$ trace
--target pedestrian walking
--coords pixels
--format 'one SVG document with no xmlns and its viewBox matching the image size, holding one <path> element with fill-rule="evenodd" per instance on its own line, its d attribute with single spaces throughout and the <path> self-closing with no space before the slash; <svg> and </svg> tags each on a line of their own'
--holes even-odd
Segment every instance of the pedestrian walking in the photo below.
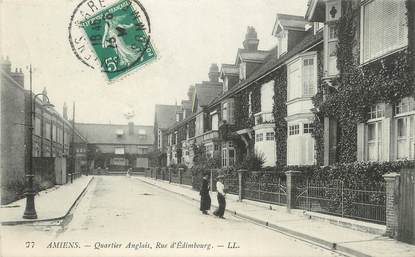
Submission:
<svg viewBox="0 0 415 257">
<path fill-rule="evenodd" d="M 223 175 L 219 175 L 217 178 L 218 180 L 216 184 L 217 194 L 217 198 L 219 206 L 217 210 L 215 210 L 214 215 L 220 218 L 224 218 L 223 216 L 225 211 L 226 205 L 224 184 L 223 183 L 224 176 Z"/>
<path fill-rule="evenodd" d="M 209 181 L 208 183 L 209 176 L 208 174 L 204 174 L 202 181 L 202 185 L 200 191 L 201 200 L 200 201 L 200 212 L 201 210 L 203 214 L 208 215 L 207 211 L 210 210 L 211 204 L 211 199 L 209 193 L 210 188 L 209 185 Z"/>
</svg>

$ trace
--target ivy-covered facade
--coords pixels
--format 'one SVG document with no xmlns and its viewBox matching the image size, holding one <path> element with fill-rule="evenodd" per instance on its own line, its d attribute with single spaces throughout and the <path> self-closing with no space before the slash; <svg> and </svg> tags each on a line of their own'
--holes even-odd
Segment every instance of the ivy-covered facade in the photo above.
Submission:
<svg viewBox="0 0 415 257">
<path fill-rule="evenodd" d="M 415 105 L 413 96 L 414 90 L 413 43 L 410 39 L 413 34 L 413 19 L 414 11 L 409 1 L 382 1 L 378 0 L 368 1 L 338 1 L 313 1 L 306 16 L 311 21 L 324 23 L 325 42 L 324 47 L 325 58 L 323 79 L 320 92 L 313 99 L 316 119 L 321 121 L 315 125 L 314 133 L 320 164 L 346 163 L 356 161 L 388 161 L 414 159 L 415 154 L 413 136 L 415 131 L 414 122 Z"/>
<path fill-rule="evenodd" d="M 249 26 L 242 48 L 238 49 L 235 64 L 222 64 L 220 70 L 214 69 L 222 81 L 222 90 L 200 108 L 194 108 L 191 116 L 171 127 L 169 136 L 179 140 L 169 140 L 170 158 L 173 163 L 182 163 L 193 166 L 192 148 L 196 145 L 202 145 L 210 157 L 218 157 L 222 167 L 241 166 L 249 157 L 261 155 L 264 160 L 264 166 L 270 166 L 280 170 L 292 166 L 327 165 L 360 161 L 384 161 L 414 159 L 415 153 L 414 144 L 415 124 L 413 36 L 414 32 L 414 7 L 410 1 L 311 0 L 305 17 L 278 14 L 272 32 L 277 40 L 277 45 L 268 51 L 258 50 L 259 41 L 253 28 Z M 200 94 L 194 93 L 193 104 L 203 101 Z"/>
</svg>

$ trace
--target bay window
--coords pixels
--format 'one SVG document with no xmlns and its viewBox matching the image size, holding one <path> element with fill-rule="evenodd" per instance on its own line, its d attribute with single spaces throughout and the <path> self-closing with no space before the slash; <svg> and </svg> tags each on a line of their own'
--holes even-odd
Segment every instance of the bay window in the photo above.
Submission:
<svg viewBox="0 0 415 257">
<path fill-rule="evenodd" d="M 361 61 L 362 63 L 381 56 L 407 45 L 407 35 L 408 31 L 405 1 L 395 1 L 374 0 L 370 1 L 365 1 L 362 6 L 361 12 Z"/>
<path fill-rule="evenodd" d="M 287 68 L 288 75 L 287 98 L 288 101 L 292 100 L 296 98 L 307 97 L 311 97 L 316 93 L 317 83 L 317 61 L 315 53 L 312 52 L 305 55 L 300 56 L 290 63 L 288 65 L 288 70 Z"/>
</svg>

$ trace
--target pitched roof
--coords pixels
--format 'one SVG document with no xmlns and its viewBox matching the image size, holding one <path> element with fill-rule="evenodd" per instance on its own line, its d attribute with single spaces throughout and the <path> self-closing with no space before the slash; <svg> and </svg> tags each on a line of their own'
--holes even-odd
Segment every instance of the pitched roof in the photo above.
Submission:
<svg viewBox="0 0 415 257">
<path fill-rule="evenodd" d="M 262 61 L 268 56 L 269 52 L 267 51 L 256 51 L 254 52 L 242 52 L 239 54 L 239 58 L 244 61 L 246 60 L 249 61 Z"/>
<path fill-rule="evenodd" d="M 170 127 L 171 125 L 175 123 L 176 119 L 176 114 L 177 106 L 175 105 L 164 105 L 156 104 L 155 107 L 155 122 L 156 122 L 159 129 L 166 129 Z"/>
<path fill-rule="evenodd" d="M 310 33 L 300 42 L 291 50 L 286 54 L 278 58 L 272 58 L 259 68 L 250 76 L 245 80 L 240 82 L 233 87 L 225 93 L 216 99 L 212 104 L 223 99 L 248 86 L 254 81 L 282 65 L 287 61 L 299 53 L 316 44 L 322 42 L 323 38 L 323 32 L 321 31 L 314 35 L 311 31 Z"/>
<path fill-rule="evenodd" d="M 129 125 L 115 124 L 104 124 L 82 123 L 76 123 L 76 127 L 81 134 L 87 138 L 89 144 L 140 144 L 149 145 L 153 144 L 154 139 L 154 135 L 153 126 L 146 126 L 134 125 L 134 133 L 132 134 L 129 133 Z"/>
<path fill-rule="evenodd" d="M 221 77 L 223 77 L 223 75 L 239 75 L 239 67 L 237 65 L 229 64 L 221 64 Z"/>
<path fill-rule="evenodd" d="M 236 56 L 235 65 L 237 65 L 239 64 L 241 60 L 256 61 L 263 61 L 269 53 L 269 51 L 259 50 L 251 50 L 242 48 L 238 48 Z"/>
<path fill-rule="evenodd" d="M 272 34 L 275 35 L 279 33 L 279 26 L 282 26 L 283 31 L 284 30 L 290 30 L 305 31 L 305 26 L 307 22 L 303 16 L 292 15 L 284 14 L 277 13 L 276 18 L 275 24 L 274 25 Z"/>
</svg>

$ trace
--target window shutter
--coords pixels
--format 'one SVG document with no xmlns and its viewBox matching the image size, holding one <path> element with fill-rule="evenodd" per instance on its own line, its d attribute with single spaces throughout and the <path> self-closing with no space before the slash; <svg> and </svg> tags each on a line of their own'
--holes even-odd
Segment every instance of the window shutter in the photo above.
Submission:
<svg viewBox="0 0 415 257">
<path fill-rule="evenodd" d="M 379 1 L 379 4 L 382 4 L 382 9 L 383 16 L 382 14 L 383 26 L 383 44 L 382 51 L 388 51 L 392 49 L 398 45 L 399 35 L 398 36 L 399 26 L 399 7 L 400 3 L 405 1 L 391 1 Z"/>
<path fill-rule="evenodd" d="M 408 11 L 405 4 L 405 1 L 399 1 L 398 12 L 399 17 L 398 20 L 398 41 L 399 45 L 406 45 L 407 43 L 408 37 L 407 39 L 408 30 L 407 13 Z"/>
</svg>

